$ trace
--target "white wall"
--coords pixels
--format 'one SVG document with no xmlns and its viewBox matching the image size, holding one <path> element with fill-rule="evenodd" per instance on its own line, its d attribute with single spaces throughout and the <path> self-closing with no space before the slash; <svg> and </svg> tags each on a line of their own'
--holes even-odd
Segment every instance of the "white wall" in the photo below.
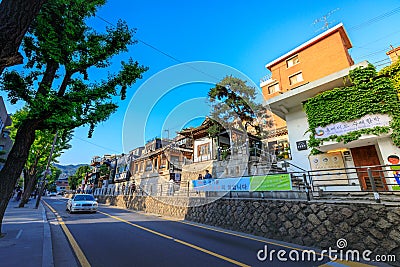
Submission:
<svg viewBox="0 0 400 267">
<path fill-rule="evenodd" d="M 291 163 L 302 168 L 306 170 L 310 170 L 310 166 L 309 162 L 308 157 L 310 153 L 311 149 L 300 151 L 297 150 L 296 142 L 304 140 L 308 141 L 310 134 L 305 132 L 307 131 L 309 127 L 306 115 L 304 111 L 300 108 L 296 110 L 292 110 L 286 115 L 286 119 L 288 131 L 290 146 L 291 153 L 292 157 Z"/>
</svg>

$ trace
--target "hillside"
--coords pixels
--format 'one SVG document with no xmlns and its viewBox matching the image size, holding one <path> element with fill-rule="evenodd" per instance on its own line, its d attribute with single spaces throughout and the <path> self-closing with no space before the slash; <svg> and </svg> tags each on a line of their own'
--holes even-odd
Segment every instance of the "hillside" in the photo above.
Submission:
<svg viewBox="0 0 400 267">
<path fill-rule="evenodd" d="M 88 165 L 87 164 L 69 165 L 52 164 L 63 172 L 62 173 L 60 176 L 60 178 L 63 177 L 67 178 L 75 173 L 80 166 Z"/>
</svg>

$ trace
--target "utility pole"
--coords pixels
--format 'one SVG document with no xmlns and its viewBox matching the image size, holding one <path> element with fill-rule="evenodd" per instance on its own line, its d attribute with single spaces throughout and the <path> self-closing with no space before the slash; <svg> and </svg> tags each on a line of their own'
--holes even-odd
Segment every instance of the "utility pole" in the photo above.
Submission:
<svg viewBox="0 0 400 267">
<path fill-rule="evenodd" d="M 38 208 L 46 183 L 46 177 L 49 171 L 50 165 L 52 158 L 52 154 L 53 154 L 56 142 L 57 141 L 58 131 L 57 131 L 54 137 L 51 150 L 49 156 L 48 161 L 46 167 L 46 171 L 45 169 L 43 180 L 41 184 L 40 191 L 39 189 L 39 194 L 36 202 L 35 209 L 39 209 Z"/>
<path fill-rule="evenodd" d="M 169 140 L 169 134 L 170 130 L 168 129 L 167 129 L 163 131 L 167 132 L 167 140 Z"/>
<path fill-rule="evenodd" d="M 394 50 L 395 53 L 398 58 L 399 55 L 397 53 L 397 52 L 392 44 L 391 46 L 390 44 L 391 49 Z"/>
</svg>

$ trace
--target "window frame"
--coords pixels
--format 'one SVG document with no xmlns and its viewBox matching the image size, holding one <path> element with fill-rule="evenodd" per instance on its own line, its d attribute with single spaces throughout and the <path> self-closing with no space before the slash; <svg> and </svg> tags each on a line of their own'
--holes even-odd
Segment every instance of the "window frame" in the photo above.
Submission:
<svg viewBox="0 0 400 267">
<path fill-rule="evenodd" d="M 277 82 L 267 87 L 268 94 L 271 94 L 282 91 L 280 89 L 279 82 Z M 270 88 L 272 88 L 273 86 L 274 90 L 273 92 L 271 92 Z M 275 86 L 278 86 L 278 88 L 276 91 Z"/>
<path fill-rule="evenodd" d="M 286 67 L 287 69 L 292 67 L 300 63 L 298 54 L 295 55 L 291 57 L 286 60 Z M 289 66 L 289 62 L 293 62 L 291 66 Z M 296 58 L 297 58 L 297 62 L 292 61 Z"/>
<path fill-rule="evenodd" d="M 288 77 L 289 78 L 289 82 L 290 86 L 292 86 L 304 81 L 304 77 L 303 76 L 302 71 L 299 71 L 293 74 Z M 296 78 L 296 82 L 294 83 L 292 83 L 291 78 L 293 77 L 297 77 L 300 73 L 301 77 L 301 80 L 297 80 L 297 78 Z"/>
<path fill-rule="evenodd" d="M 199 144 L 197 147 L 197 157 L 200 157 L 205 155 L 209 155 L 210 153 L 210 144 L 209 142 L 204 144 Z"/>
</svg>

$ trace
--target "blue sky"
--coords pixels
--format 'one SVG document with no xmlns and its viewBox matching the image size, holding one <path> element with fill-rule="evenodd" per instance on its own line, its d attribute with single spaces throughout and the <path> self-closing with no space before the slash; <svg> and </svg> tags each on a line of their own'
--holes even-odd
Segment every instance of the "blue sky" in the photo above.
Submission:
<svg viewBox="0 0 400 267">
<path fill-rule="evenodd" d="M 87 138 L 87 128 L 82 127 L 76 130 L 71 149 L 63 154 L 59 160 L 61 164 L 89 163 L 92 156 L 125 152 L 142 145 L 144 141 L 156 136 L 173 136 L 174 132 L 185 126 L 197 124 L 208 113 L 208 106 L 204 99 L 208 90 L 217 79 L 223 77 L 224 73 L 204 68 L 210 79 L 195 78 L 191 83 L 172 85 L 166 93 L 161 95 L 159 89 L 146 86 L 146 81 L 159 78 L 164 74 L 168 75 L 171 67 L 180 63 L 198 61 L 213 62 L 228 66 L 225 75 L 232 75 L 231 68 L 235 69 L 245 75 L 258 86 L 260 79 L 268 73 L 264 66 L 268 63 L 322 32 L 323 23 L 312 24 L 316 20 L 333 10 L 337 10 L 327 19 L 334 25 L 342 21 L 353 45 L 350 54 L 356 63 L 365 60 L 377 65 L 387 63 L 385 52 L 390 49 L 390 45 L 396 47 L 400 45 L 399 26 L 400 18 L 400 1 L 389 0 L 377 1 L 266 1 L 176 1 L 135 1 L 115 0 L 109 2 L 97 12 L 100 17 L 114 24 L 120 19 L 127 21 L 129 26 L 137 29 L 136 37 L 141 41 L 130 48 L 129 52 L 116 58 L 115 62 L 131 57 L 150 68 L 143 76 L 129 91 L 126 100 L 122 102 L 117 100 L 120 106 L 117 112 L 111 116 L 109 120 L 98 125 L 91 140 Z M 88 22 L 98 31 L 105 29 L 107 23 L 97 17 Z M 100 79 L 105 72 L 92 71 L 91 79 Z M 11 106 L 5 97 L 6 106 L 9 112 L 14 112 L 18 106 Z M 139 98 L 134 96 L 139 89 L 144 94 Z M 177 60 L 160 53 L 157 48 Z M 183 70 L 182 76 L 189 75 Z M 141 121 L 147 122 L 143 128 Z M 124 117 L 129 119 L 124 124 Z M 144 42 L 156 48 L 149 47 Z"/>
</svg>

